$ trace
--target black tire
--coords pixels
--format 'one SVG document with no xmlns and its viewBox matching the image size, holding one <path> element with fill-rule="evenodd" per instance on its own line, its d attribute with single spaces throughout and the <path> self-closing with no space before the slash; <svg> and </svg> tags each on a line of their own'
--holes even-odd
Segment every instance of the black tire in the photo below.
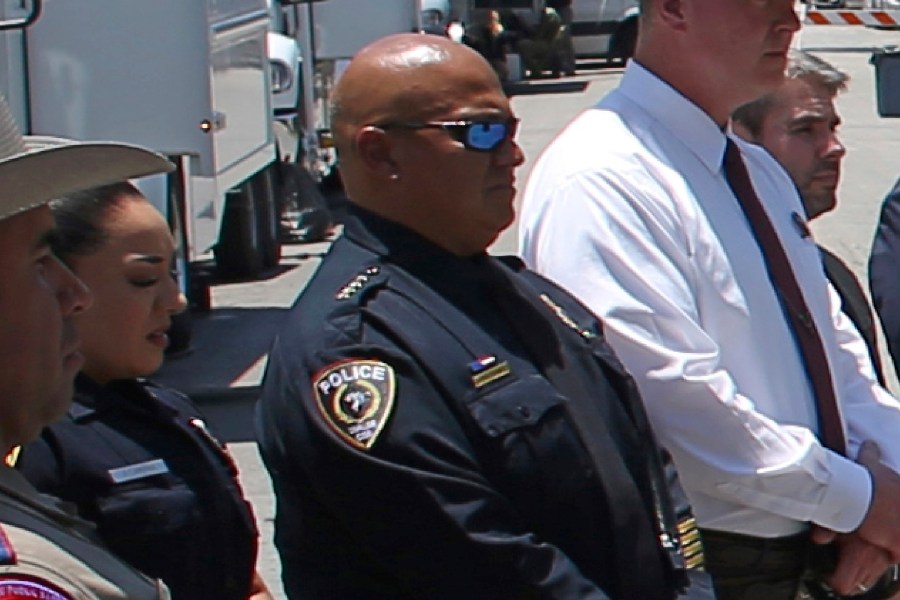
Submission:
<svg viewBox="0 0 900 600">
<path fill-rule="evenodd" d="M 625 61 L 634 55 L 638 33 L 638 22 L 636 18 L 632 18 L 621 25 L 614 35 L 610 47 L 610 59 Z"/>
<path fill-rule="evenodd" d="M 326 175 L 322 178 L 321 185 L 322 190 L 326 195 L 333 194 L 343 193 L 344 188 L 339 168 L 332 167 Z"/>
<path fill-rule="evenodd" d="M 277 163 L 263 169 L 250 181 L 253 189 L 254 208 L 256 212 L 256 222 L 258 230 L 258 238 L 261 249 L 262 259 L 262 268 L 267 269 L 277 266 L 281 260 L 282 250 L 280 240 L 280 211 L 276 195 L 281 193 L 280 186 L 276 185 L 276 179 L 274 171 L 277 167 Z"/>
<path fill-rule="evenodd" d="M 193 269 L 189 281 L 189 309 L 195 312 L 199 312 L 206 313 L 212 310 L 212 298 L 208 272 L 197 269 Z"/>
<path fill-rule="evenodd" d="M 167 333 L 169 340 L 169 344 L 165 352 L 166 358 L 174 358 L 189 353 L 192 349 L 192 317 L 189 310 L 185 310 L 184 312 L 173 315 L 170 329 Z"/>
<path fill-rule="evenodd" d="M 217 242 L 213 249 L 217 271 L 224 276 L 254 278 L 264 269 L 264 258 L 259 236 L 260 227 L 257 222 L 257 213 L 254 200 L 254 187 L 249 180 L 234 190 L 229 191 L 226 195 L 223 217 Z"/>
<path fill-rule="evenodd" d="M 187 352 L 191 349 L 193 330 L 192 320 L 189 311 L 195 307 L 195 300 L 193 287 L 196 282 L 189 259 L 187 231 L 184 225 L 185 205 L 185 177 L 182 157 L 171 157 L 172 162 L 176 164 L 176 170 L 167 176 L 167 220 L 176 243 L 176 254 L 175 259 L 180 291 L 185 294 L 188 302 L 188 309 L 173 318 L 169 333 L 169 345 L 166 350 L 166 356 L 173 356 Z M 208 291 L 206 296 L 208 304 L 209 297 Z"/>
<path fill-rule="evenodd" d="M 319 188 L 324 197 L 332 219 L 333 223 L 342 223 L 346 213 L 348 200 L 344 189 L 342 178 L 340 173 L 340 169 L 335 166 L 331 168 L 328 174 L 323 178 Z"/>
<path fill-rule="evenodd" d="M 324 241 L 334 224 L 332 215 L 325 198 L 319 186 L 310 173 L 301 165 L 294 163 L 284 163 L 283 168 L 285 180 L 291 184 L 286 186 L 294 199 L 291 237 L 295 240 L 304 243 Z"/>
</svg>

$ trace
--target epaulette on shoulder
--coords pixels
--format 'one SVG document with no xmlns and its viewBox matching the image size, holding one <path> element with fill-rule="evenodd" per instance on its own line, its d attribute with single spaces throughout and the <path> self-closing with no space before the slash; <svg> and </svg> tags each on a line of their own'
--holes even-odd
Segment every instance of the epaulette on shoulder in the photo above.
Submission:
<svg viewBox="0 0 900 600">
<path fill-rule="evenodd" d="M 176 389 L 164 385 L 153 379 L 145 377 L 139 377 L 135 379 L 139 385 L 148 393 L 158 398 L 163 397 L 176 397 L 179 399 L 189 399 L 189 395 Z"/>
<path fill-rule="evenodd" d="M 88 419 L 97 413 L 96 409 L 90 406 L 85 405 L 76 401 L 72 403 L 68 411 L 68 415 L 71 420 L 75 422 L 80 422 Z"/>
<path fill-rule="evenodd" d="M 377 265 L 370 265 L 356 275 L 336 292 L 335 297 L 336 300 L 349 300 L 359 295 L 364 290 L 385 279 L 384 277 L 379 277 L 382 273 L 381 267 Z"/>
<path fill-rule="evenodd" d="M 189 395 L 178 390 L 158 383 L 150 379 L 141 378 L 137 380 L 144 392 L 150 396 L 174 414 L 181 413 L 190 413 L 198 411 Z"/>
</svg>

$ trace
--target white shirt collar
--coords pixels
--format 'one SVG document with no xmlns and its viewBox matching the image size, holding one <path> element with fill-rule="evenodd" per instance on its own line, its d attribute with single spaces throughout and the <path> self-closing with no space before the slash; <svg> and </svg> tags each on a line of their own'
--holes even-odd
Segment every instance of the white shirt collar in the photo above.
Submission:
<svg viewBox="0 0 900 600">
<path fill-rule="evenodd" d="M 618 90 L 651 115 L 656 122 L 656 126 L 667 130 L 671 136 L 680 140 L 714 174 L 720 172 L 723 162 L 726 140 L 725 135 L 716 123 L 699 107 L 662 79 L 632 59 L 628 61 L 625 72 Z"/>
</svg>

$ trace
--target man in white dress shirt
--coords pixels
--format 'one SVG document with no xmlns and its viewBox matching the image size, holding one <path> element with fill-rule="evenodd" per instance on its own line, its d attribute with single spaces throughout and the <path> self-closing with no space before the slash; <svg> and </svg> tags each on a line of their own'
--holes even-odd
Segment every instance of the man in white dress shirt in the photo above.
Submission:
<svg viewBox="0 0 900 600">
<path fill-rule="evenodd" d="M 760 248 L 723 171 L 729 116 L 735 108 L 776 88 L 783 80 L 788 46 L 799 25 L 791 0 L 643 0 L 638 46 L 618 88 L 567 126 L 537 161 L 526 187 L 520 224 L 523 256 L 530 265 L 570 289 L 604 319 L 608 339 L 637 380 L 655 428 L 675 458 L 704 532 L 708 568 L 715 578 L 720 599 L 794 599 L 804 578 L 808 540 L 836 542 L 837 566 L 827 580 L 840 594 L 858 594 L 872 585 L 889 562 L 900 560 L 900 476 L 886 466 L 900 469 L 900 405 L 873 380 L 863 340 L 840 312 L 835 293 L 828 285 L 795 188 L 788 175 L 763 148 L 735 140 L 754 186 L 784 248 L 825 348 L 849 457 L 826 449 L 817 438 L 817 404 L 803 359 L 771 282 Z"/>
</svg>

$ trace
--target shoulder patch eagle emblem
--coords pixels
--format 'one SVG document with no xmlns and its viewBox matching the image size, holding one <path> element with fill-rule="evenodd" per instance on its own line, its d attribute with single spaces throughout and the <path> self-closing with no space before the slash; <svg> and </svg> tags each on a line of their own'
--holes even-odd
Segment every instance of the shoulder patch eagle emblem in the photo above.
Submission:
<svg viewBox="0 0 900 600">
<path fill-rule="evenodd" d="M 392 412 L 395 396 L 395 376 L 392 367 L 382 361 L 359 359 L 349 359 L 330 364 L 313 377 L 314 392 L 318 409 L 330 427 L 342 438 L 353 446 L 362 450 L 371 450 Z"/>
</svg>

